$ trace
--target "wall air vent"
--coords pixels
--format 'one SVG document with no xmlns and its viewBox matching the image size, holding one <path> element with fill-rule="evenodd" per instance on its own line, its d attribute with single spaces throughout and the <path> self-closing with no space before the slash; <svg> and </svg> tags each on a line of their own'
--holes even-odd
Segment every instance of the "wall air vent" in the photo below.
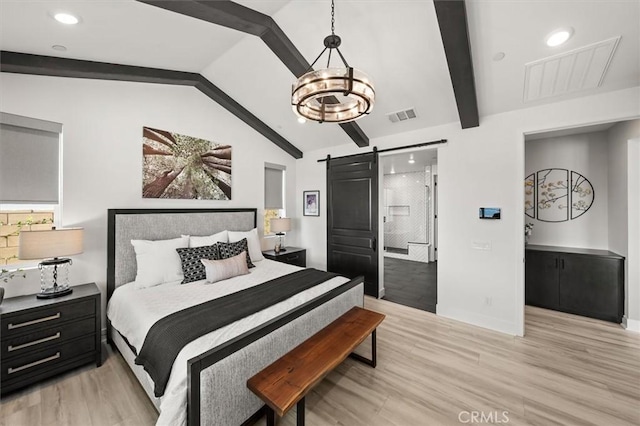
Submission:
<svg viewBox="0 0 640 426">
<path fill-rule="evenodd" d="M 388 114 L 387 115 L 388 117 L 392 123 L 396 123 L 402 121 L 404 121 L 418 117 L 417 116 L 414 108 L 409 109 L 400 111 Z"/>
<path fill-rule="evenodd" d="M 524 98 L 524 103 L 598 87 L 602 84 L 605 75 L 621 37 L 613 38 L 567 52 L 525 64 Z"/>
</svg>

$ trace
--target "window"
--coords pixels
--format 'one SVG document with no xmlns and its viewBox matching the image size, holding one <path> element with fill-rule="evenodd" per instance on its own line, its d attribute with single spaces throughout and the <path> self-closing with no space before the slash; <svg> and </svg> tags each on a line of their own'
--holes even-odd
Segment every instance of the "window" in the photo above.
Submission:
<svg viewBox="0 0 640 426">
<path fill-rule="evenodd" d="M 0 113 L 0 266 L 22 263 L 18 258 L 18 237 L 21 230 L 31 230 L 50 229 L 54 224 L 54 219 L 58 217 L 60 185 L 60 151 L 62 124 L 5 113 Z"/>
<path fill-rule="evenodd" d="M 285 177 L 286 167 L 269 163 L 265 163 L 265 192 L 264 235 L 271 235 L 270 226 L 270 219 L 285 216 Z"/>
<path fill-rule="evenodd" d="M 12 265 L 26 262 L 18 260 L 19 238 L 19 233 L 23 230 L 42 230 L 51 229 L 54 225 L 55 212 L 53 206 L 38 206 L 34 209 L 30 210 L 23 208 L 15 209 L 16 206 L 3 206 L 0 209 L 0 267 L 7 265 Z"/>
</svg>

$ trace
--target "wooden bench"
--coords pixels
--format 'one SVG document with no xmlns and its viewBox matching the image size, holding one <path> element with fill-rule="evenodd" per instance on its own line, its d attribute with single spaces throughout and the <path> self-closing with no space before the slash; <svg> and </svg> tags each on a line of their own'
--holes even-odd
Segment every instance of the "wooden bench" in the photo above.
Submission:
<svg viewBox="0 0 640 426">
<path fill-rule="evenodd" d="M 305 395 L 330 372 L 349 356 L 375 368 L 377 355 L 376 350 L 376 329 L 385 317 L 385 315 L 358 307 L 354 307 L 339 318 L 251 378 L 247 382 L 247 387 L 263 400 L 267 407 L 267 426 L 275 426 L 276 414 L 282 417 L 297 403 L 297 426 L 303 426 L 305 422 Z M 370 360 L 352 352 L 370 335 L 372 336 L 372 356 Z"/>
</svg>

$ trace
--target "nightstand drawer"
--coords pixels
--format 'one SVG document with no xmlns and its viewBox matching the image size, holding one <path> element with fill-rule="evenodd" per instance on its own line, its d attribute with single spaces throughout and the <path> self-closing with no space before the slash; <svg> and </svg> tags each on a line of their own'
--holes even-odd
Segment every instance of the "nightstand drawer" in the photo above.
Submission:
<svg viewBox="0 0 640 426">
<path fill-rule="evenodd" d="M 48 348 L 37 351 L 33 351 L 20 357 L 7 359 L 3 359 L 1 377 L 3 382 L 8 381 L 13 381 L 14 379 L 48 370 L 53 368 L 59 364 L 63 364 L 76 358 L 85 355 L 92 356 L 95 350 L 96 340 L 93 334 L 83 338 L 69 341 L 66 343 L 52 346 Z"/>
<path fill-rule="evenodd" d="M 22 356 L 30 352 L 37 351 L 52 345 L 59 345 L 60 343 L 86 335 L 92 335 L 96 330 L 95 317 L 90 318 L 36 331 L 31 333 L 20 335 L 4 340 L 1 345 L 0 359 L 4 360 L 16 356 Z"/>
<path fill-rule="evenodd" d="M 30 333 L 34 331 L 54 326 L 76 318 L 85 317 L 90 315 L 95 316 L 95 300 L 85 300 L 76 303 L 58 304 L 30 310 L 12 315 L 2 316 L 1 325 L 2 340 L 5 340 L 13 336 Z"/>
<path fill-rule="evenodd" d="M 278 261 L 285 263 L 303 267 L 307 266 L 306 265 L 306 251 L 299 251 L 299 252 L 280 254 L 278 257 Z"/>
<path fill-rule="evenodd" d="M 279 262 L 290 264 L 302 267 L 306 267 L 306 249 L 295 247 L 287 247 L 285 251 L 281 251 L 277 253 L 272 250 L 262 252 L 265 258 Z"/>
</svg>

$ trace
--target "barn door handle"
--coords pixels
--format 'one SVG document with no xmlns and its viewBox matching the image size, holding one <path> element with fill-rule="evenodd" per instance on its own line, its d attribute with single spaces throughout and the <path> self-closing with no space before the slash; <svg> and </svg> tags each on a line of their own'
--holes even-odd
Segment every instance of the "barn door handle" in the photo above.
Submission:
<svg viewBox="0 0 640 426">
<path fill-rule="evenodd" d="M 372 240 L 372 250 L 375 251 L 376 251 L 377 243 L 377 239 L 374 237 Z"/>
</svg>

